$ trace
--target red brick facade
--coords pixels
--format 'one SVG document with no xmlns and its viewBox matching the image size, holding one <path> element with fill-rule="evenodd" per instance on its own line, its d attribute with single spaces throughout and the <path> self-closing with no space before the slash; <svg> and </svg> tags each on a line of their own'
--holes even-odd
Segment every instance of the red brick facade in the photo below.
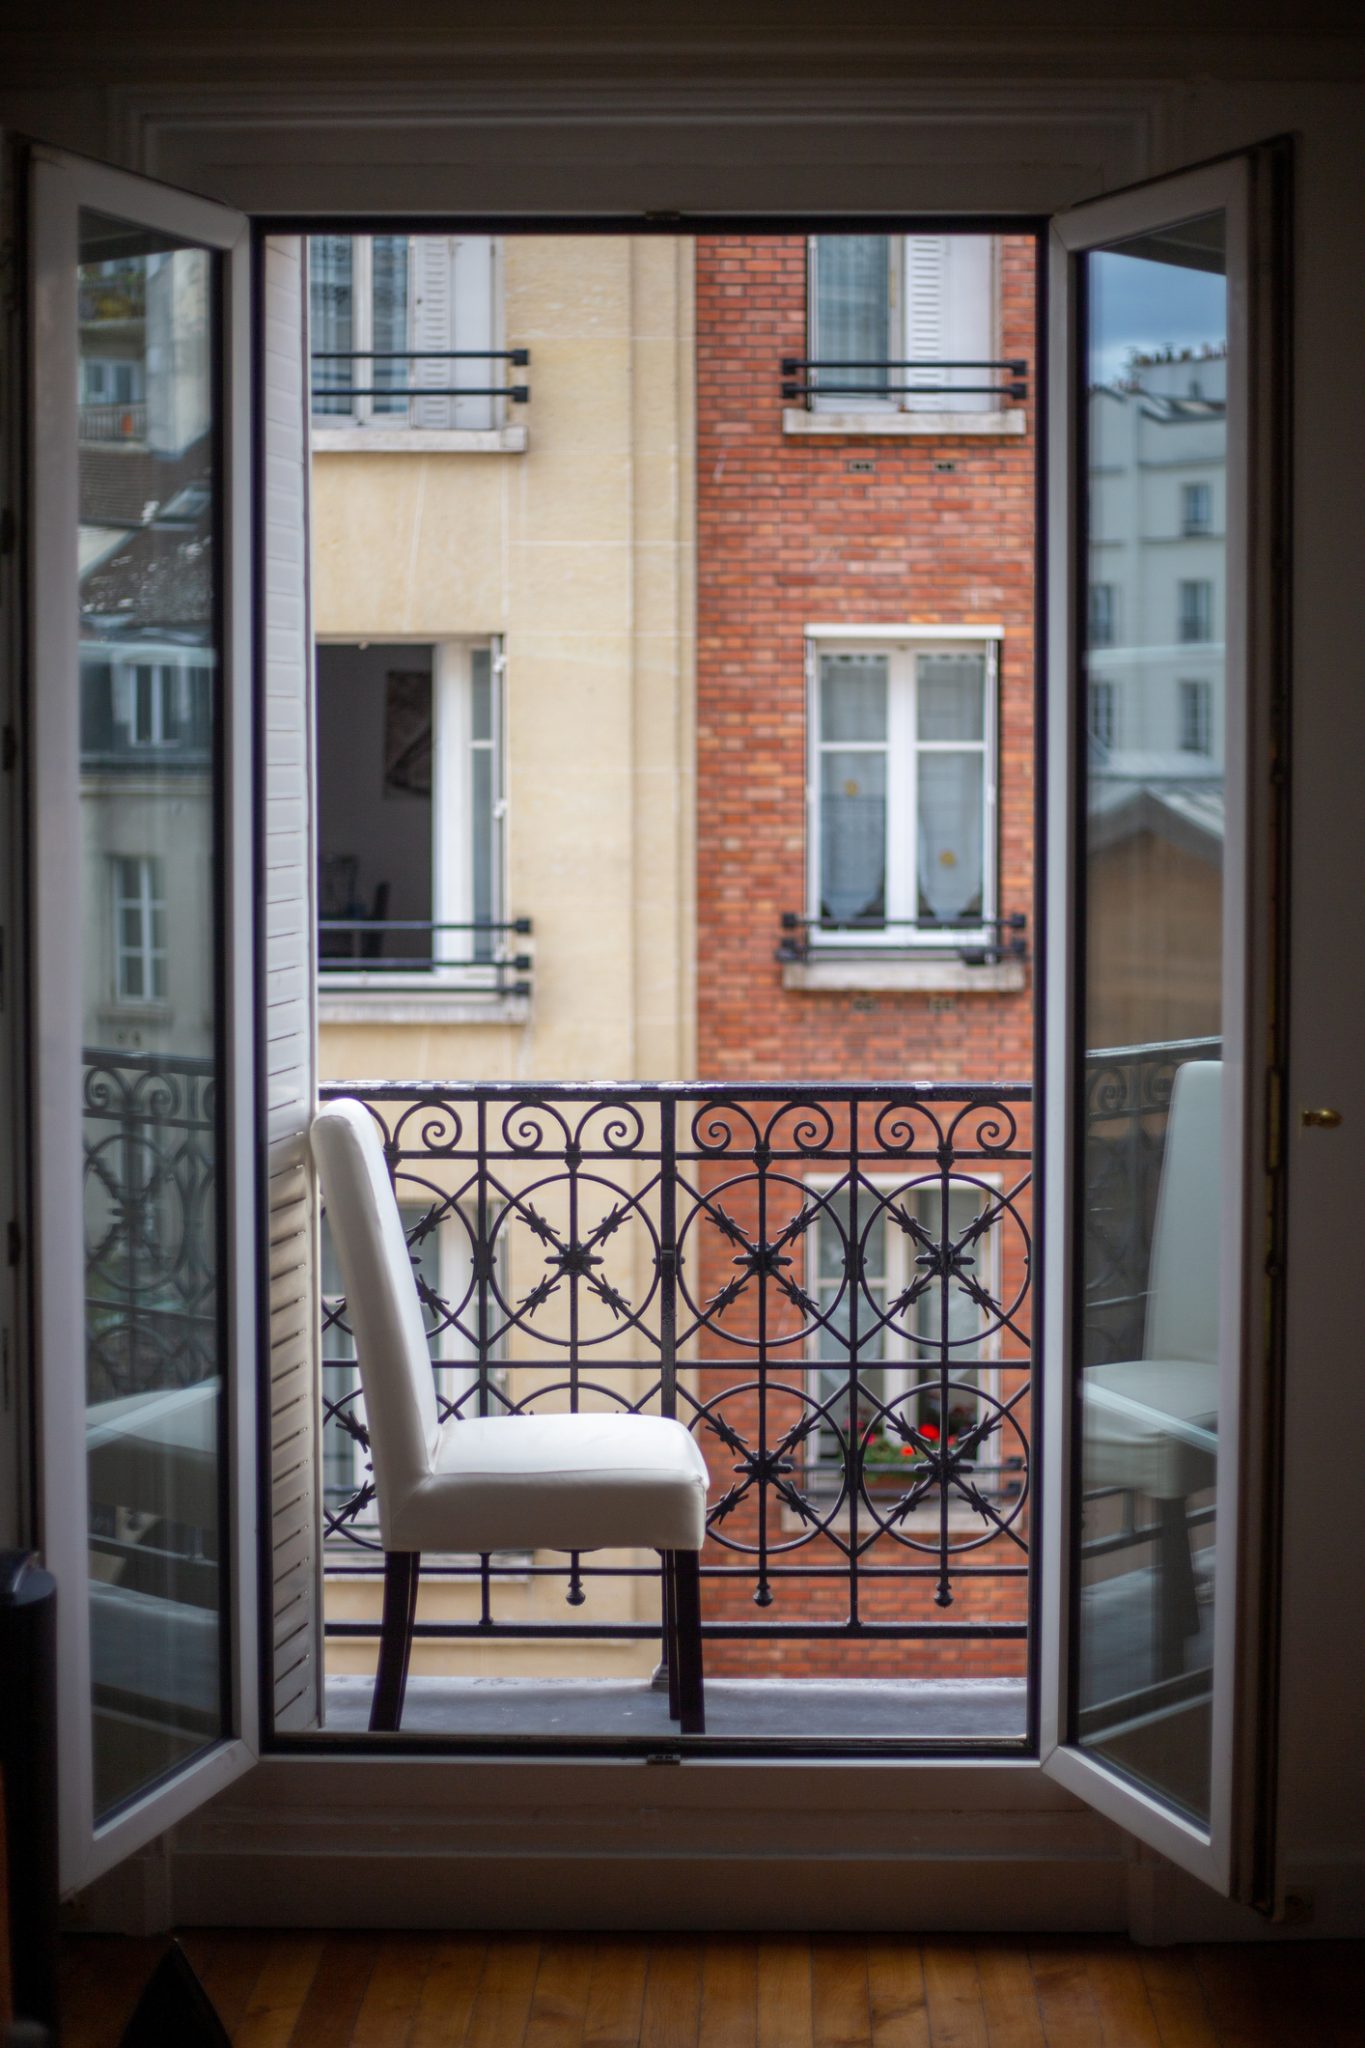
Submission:
<svg viewBox="0 0 1365 2048">
<path fill-rule="evenodd" d="M 1001 626 L 998 735 L 999 908 L 1027 912 L 1032 904 L 1033 738 L 1035 247 L 1027 236 L 1000 243 L 1001 356 L 1030 364 L 1026 433 L 953 436 L 784 433 L 780 360 L 807 354 L 805 241 L 799 237 L 715 236 L 697 240 L 698 904 L 700 1074 L 730 1079 L 1027 1081 L 1032 1067 L 1032 993 L 819 993 L 785 988 L 777 953 L 783 913 L 805 908 L 807 734 L 804 631 L 809 624 Z M 1024 1668 L 1021 1642 L 817 1646 L 777 1642 L 715 1644 L 709 1666 L 716 1671 L 779 1668 L 788 1673 L 1014 1673 Z M 961 1584 L 952 1609 L 935 1606 L 933 1582 L 886 1584 L 871 1593 L 865 1613 L 880 1619 L 1023 1619 L 1025 1580 L 988 1578 Z M 837 1577 L 788 1588 L 759 1610 L 752 1576 L 706 1581 L 706 1618 L 744 1622 L 843 1617 L 848 1589 Z M 735 1350 L 716 1339 L 706 1356 L 731 1360 L 700 1375 L 706 1397 L 736 1381 Z M 1023 1554 L 1000 1538 L 972 1554 L 975 1563 L 1020 1564 Z M 747 1544 L 758 1529 L 747 1500 L 721 1526 Z M 710 1438 L 714 1500 L 733 1480 L 723 1447 Z M 1017 1250 L 1002 1253 L 1004 1289 L 1012 1293 L 1021 1272 Z M 835 1546 L 820 1538 L 804 1551 L 809 1562 L 836 1561 Z M 717 1287 L 729 1276 L 723 1244 L 712 1251 Z M 712 1544 L 706 1564 L 736 1564 L 736 1556 Z M 1006 1397 L 1019 1378 L 1003 1369 L 998 1388 Z M 791 1543 L 795 1527 L 772 1532 Z"/>
</svg>

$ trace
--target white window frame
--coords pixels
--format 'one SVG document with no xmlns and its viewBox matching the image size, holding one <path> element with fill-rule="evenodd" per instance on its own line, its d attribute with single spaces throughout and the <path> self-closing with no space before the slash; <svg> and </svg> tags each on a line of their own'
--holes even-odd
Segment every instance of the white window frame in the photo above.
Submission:
<svg viewBox="0 0 1365 2048">
<path fill-rule="evenodd" d="M 1209 645 L 1214 642 L 1214 587 L 1212 579 L 1205 577 L 1181 577 L 1177 584 L 1176 640 L 1180 646 Z M 1186 631 L 1187 626 L 1196 626 L 1203 629 L 1195 632 Z M 1203 592 L 1202 596 L 1186 595 Z"/>
<path fill-rule="evenodd" d="M 1180 487 L 1180 532 L 1182 537 L 1208 537 L 1213 531 L 1212 483 L 1206 480 L 1184 481 Z"/>
<path fill-rule="evenodd" d="M 1178 678 L 1177 683 L 1177 742 L 1180 753 L 1184 756 L 1213 760 L 1213 686 L 1208 678 Z"/>
<path fill-rule="evenodd" d="M 998 755 L 999 649 L 1004 629 L 998 626 L 946 627 L 860 627 L 813 625 L 806 628 L 807 763 L 806 778 L 806 917 L 818 921 L 821 902 L 819 772 L 823 744 L 820 728 L 820 659 L 825 653 L 887 653 L 888 658 L 886 917 L 890 920 L 915 918 L 918 904 L 917 760 L 920 752 L 961 752 L 979 749 L 983 758 L 983 886 L 980 918 L 919 931 L 905 925 L 840 932 L 808 927 L 811 953 L 870 946 L 903 953 L 943 946 L 946 935 L 987 931 L 998 916 Z M 916 664 L 920 654 L 959 653 L 978 649 L 986 656 L 982 741 L 921 742 L 915 731 Z M 866 751 L 877 751 L 881 743 L 862 743 Z"/>
<path fill-rule="evenodd" d="M 363 352 L 373 347 L 374 327 L 373 274 L 373 236 L 353 235 L 348 238 L 351 245 L 351 337 L 354 350 Z M 315 427 L 364 428 L 376 419 L 384 428 L 406 428 L 411 414 L 408 404 L 378 413 L 370 396 L 353 396 L 348 402 L 349 410 L 317 410 L 314 401 L 318 396 L 327 397 L 326 391 L 318 393 L 310 375 L 310 409 Z M 336 381 L 345 387 L 374 384 L 374 364 L 362 359 L 338 362 L 331 366 L 338 374 Z M 408 285 L 406 319 L 406 341 L 412 345 L 412 237 L 408 238 Z M 410 382 L 411 364 L 404 375 L 404 385 Z"/>
<path fill-rule="evenodd" d="M 489 751 L 493 764 L 493 798 L 489 823 L 493 921 L 505 922 L 508 818 L 505 758 L 506 659 L 501 635 L 417 643 L 432 650 L 432 771 L 431 838 L 433 926 L 470 924 L 473 917 L 473 762 L 476 752 Z M 467 966 L 476 939 L 472 931 L 432 931 L 431 956 L 438 964 L 420 973 L 377 965 L 373 970 L 331 971 L 319 962 L 319 988 L 329 995 L 379 991 L 425 998 L 438 990 L 482 992 L 497 986 L 499 960 L 519 952 L 523 943 L 512 934 L 495 934 L 492 960 Z M 488 741 L 473 736 L 473 654 L 488 650 L 491 682 L 492 731 Z M 355 646 L 355 639 L 330 636 L 325 644 Z"/>
<path fill-rule="evenodd" d="M 1116 750 L 1120 743 L 1119 686 L 1115 678 L 1091 676 L 1088 685 L 1087 714 L 1087 731 L 1090 739 L 1110 751 Z"/>
<path fill-rule="evenodd" d="M 1093 648 L 1115 646 L 1118 638 L 1119 593 L 1117 584 L 1111 581 L 1098 580 L 1087 585 L 1087 609 L 1088 643 Z"/>
<path fill-rule="evenodd" d="M 116 854 L 111 855 L 114 952 L 113 999 L 118 1006 L 140 1009 L 163 1008 L 168 999 L 165 975 L 167 953 L 164 938 L 166 907 L 163 860 L 159 856 Z M 128 909 L 137 912 L 141 941 L 132 947 L 123 942 L 123 917 Z M 141 966 L 142 993 L 134 993 L 125 986 L 125 968 L 134 959 Z M 123 889 L 124 870 L 131 866 L 137 870 L 138 893 L 129 897 Z M 156 913 L 160 911 L 163 922 L 163 942 L 158 948 L 154 938 Z"/>
<path fill-rule="evenodd" d="M 908 277 L 918 256 L 914 246 L 959 239 L 985 243 L 989 251 L 988 312 L 980 345 L 948 349 L 951 360 L 999 360 L 1001 353 L 1000 245 L 998 236 L 898 235 L 889 235 L 888 293 L 885 348 L 888 359 L 914 360 L 923 353 L 915 328 L 915 304 Z M 1004 411 L 1004 398 L 970 391 L 958 395 L 950 390 L 880 395 L 874 392 L 811 393 L 807 407 L 813 413 L 841 413 L 965 415 L 979 421 L 996 421 Z M 819 330 L 819 234 L 807 237 L 807 354 L 817 363 L 822 352 Z M 916 372 L 888 369 L 885 381 L 894 384 L 941 384 L 950 373 L 933 371 Z M 969 384 L 1005 384 L 1008 374 L 1002 370 L 967 376 Z M 816 373 L 807 372 L 807 383 Z M 934 359 L 942 352 L 935 346 Z"/>
</svg>

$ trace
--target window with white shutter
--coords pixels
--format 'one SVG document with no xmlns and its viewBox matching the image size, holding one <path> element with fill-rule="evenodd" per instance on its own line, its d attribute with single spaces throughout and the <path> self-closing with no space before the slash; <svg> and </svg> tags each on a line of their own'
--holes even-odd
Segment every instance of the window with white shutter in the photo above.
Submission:
<svg viewBox="0 0 1365 2048">
<path fill-rule="evenodd" d="M 485 431 L 500 424 L 505 370 L 500 356 L 499 249 L 495 238 L 484 234 L 402 237 L 313 236 L 309 244 L 312 345 L 312 409 L 315 421 L 324 426 L 411 427 L 431 431 Z"/>
<path fill-rule="evenodd" d="M 998 367 L 997 242 L 986 235 L 832 236 L 811 237 L 809 257 L 809 397 L 814 410 L 901 410 L 937 412 L 986 412 L 1000 409 L 1007 379 Z"/>
</svg>

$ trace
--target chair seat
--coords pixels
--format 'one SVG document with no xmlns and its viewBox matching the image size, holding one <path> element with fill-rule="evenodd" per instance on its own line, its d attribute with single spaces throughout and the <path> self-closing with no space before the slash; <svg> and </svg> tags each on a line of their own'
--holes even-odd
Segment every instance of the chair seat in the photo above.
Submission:
<svg viewBox="0 0 1365 2048">
<path fill-rule="evenodd" d="M 701 1451 L 682 1423 L 663 1417 L 603 1412 L 454 1419 L 442 1425 L 427 1474 L 387 1505 L 385 1548 L 426 1552 L 508 1549 L 584 1550 L 607 1547 L 700 1551 L 704 1537 L 708 1473 Z"/>
<path fill-rule="evenodd" d="M 1207 1360 L 1141 1359 L 1086 1369 L 1082 1376 L 1085 1487 L 1118 1485 L 1154 1499 L 1182 1499 L 1214 1483 L 1217 1447 L 1218 1366 Z"/>
</svg>

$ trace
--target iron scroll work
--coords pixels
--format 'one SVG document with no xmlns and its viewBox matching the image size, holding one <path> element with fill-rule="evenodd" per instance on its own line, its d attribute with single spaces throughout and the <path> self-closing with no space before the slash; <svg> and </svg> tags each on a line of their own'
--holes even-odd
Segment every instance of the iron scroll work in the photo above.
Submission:
<svg viewBox="0 0 1365 2048">
<path fill-rule="evenodd" d="M 1024 1637 L 1028 1562 L 1031 1216 L 1029 1086 L 547 1086 L 354 1083 L 321 1092 L 360 1099 L 376 1120 L 404 1215 L 428 1327 L 442 1418 L 597 1406 L 679 1416 L 696 1434 L 713 1472 L 704 1576 L 711 1589 L 707 1636 Z M 328 1575 L 373 1571 L 377 1539 L 364 1417 L 343 1298 L 322 1304 Z M 480 1582 L 479 1619 L 419 1624 L 430 1635 L 649 1636 L 650 1624 L 625 1621 L 502 1622 L 493 1609 L 499 1578 L 559 1577 L 571 1608 L 583 1607 L 593 1578 L 658 1575 L 651 1557 L 627 1564 L 577 1555 L 432 1559 L 432 1570 Z M 332 1633 L 365 1633 L 366 1624 L 339 1620 Z M 986 1589 L 1016 1580 L 1003 1602 Z"/>
</svg>

